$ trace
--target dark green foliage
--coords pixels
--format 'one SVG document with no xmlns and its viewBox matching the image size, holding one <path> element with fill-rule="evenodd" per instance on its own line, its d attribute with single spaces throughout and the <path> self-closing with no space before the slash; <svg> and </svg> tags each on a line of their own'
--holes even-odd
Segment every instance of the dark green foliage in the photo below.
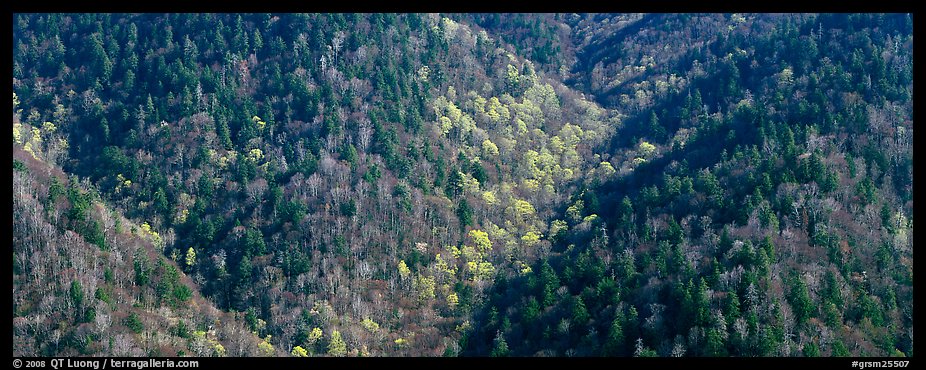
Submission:
<svg viewBox="0 0 926 370">
<path fill-rule="evenodd" d="M 83 288 L 80 282 L 75 280 L 71 282 L 69 293 L 70 291 L 70 299 L 74 302 L 75 306 L 79 308 L 83 306 L 84 294 Z"/>
<path fill-rule="evenodd" d="M 263 233 L 259 229 L 249 228 L 245 233 L 241 245 L 241 249 L 245 256 L 256 256 L 265 254 L 267 251 L 266 245 L 264 241 Z"/>
<path fill-rule="evenodd" d="M 14 159 L 13 162 L 13 169 L 16 171 L 24 172 L 27 170 L 25 165 L 23 162 Z"/>
<path fill-rule="evenodd" d="M 486 170 L 483 165 L 479 162 L 473 161 L 470 165 L 470 172 L 473 177 L 483 186 L 487 185 L 486 183 L 488 179 L 488 175 Z"/>
<path fill-rule="evenodd" d="M 192 290 L 187 286 L 183 284 L 179 284 L 174 286 L 173 297 L 178 304 L 182 304 L 189 300 L 192 296 Z"/>
<path fill-rule="evenodd" d="M 466 199 L 461 199 L 457 206 L 456 213 L 459 220 L 461 229 L 473 224 L 473 211 Z"/>
<path fill-rule="evenodd" d="M 556 273 L 547 261 L 544 261 L 541 267 L 540 274 L 540 282 L 542 301 L 543 306 L 545 307 L 553 305 L 555 299 L 554 292 L 560 287 L 560 281 Z"/>
<path fill-rule="evenodd" d="M 141 332 L 145 329 L 143 324 L 137 314 L 133 312 L 123 320 L 123 324 L 133 332 L 137 334 L 141 334 Z"/>
<path fill-rule="evenodd" d="M 458 171 L 451 171 L 445 190 L 448 195 L 454 197 L 458 196 L 462 193 L 464 184 L 462 174 Z"/>
<path fill-rule="evenodd" d="M 107 291 L 107 290 L 101 287 L 98 287 L 95 293 L 95 298 L 108 304 L 112 304 L 112 299 L 110 295 Z"/>
<path fill-rule="evenodd" d="M 307 210 L 304 204 L 299 201 L 283 201 L 279 208 L 281 222 L 290 222 L 296 225 L 306 216 Z"/>
<path fill-rule="evenodd" d="M 624 325 L 625 327 L 623 312 L 618 310 L 616 315 L 609 327 L 607 334 L 607 338 L 604 345 L 602 354 L 606 356 L 621 356 L 626 355 L 625 346 Z"/>
<path fill-rule="evenodd" d="M 146 258 L 142 257 L 136 256 L 134 260 L 134 264 L 135 280 L 136 284 L 141 285 L 147 285 L 150 280 L 150 270 L 148 266 L 148 262 Z"/>
<path fill-rule="evenodd" d="M 353 199 L 348 200 L 348 201 L 341 203 L 340 210 L 342 215 L 346 217 L 352 217 L 356 215 L 357 209 L 355 202 Z"/>
<path fill-rule="evenodd" d="M 812 315 L 815 309 L 814 304 L 810 297 L 806 284 L 801 277 L 795 277 L 793 280 L 788 298 L 793 310 L 797 322 L 801 324 L 807 321 Z"/>
<path fill-rule="evenodd" d="M 539 302 L 532 296 L 530 296 L 526 305 L 522 313 L 522 322 L 526 325 L 530 325 L 536 321 L 540 317 L 541 313 L 541 308 Z"/>
<path fill-rule="evenodd" d="M 803 349 L 803 353 L 805 357 L 817 357 L 821 356 L 819 347 L 815 342 L 811 341 L 811 342 L 805 345 Z"/>
<path fill-rule="evenodd" d="M 491 357 L 506 357 L 509 353 L 509 348 L 507 343 L 500 331 L 494 342 L 494 346 L 491 353 Z"/>
<path fill-rule="evenodd" d="M 572 307 L 572 321 L 577 325 L 581 326 L 586 324 L 590 317 L 589 313 L 581 296 L 579 296 L 574 299 Z"/>
</svg>

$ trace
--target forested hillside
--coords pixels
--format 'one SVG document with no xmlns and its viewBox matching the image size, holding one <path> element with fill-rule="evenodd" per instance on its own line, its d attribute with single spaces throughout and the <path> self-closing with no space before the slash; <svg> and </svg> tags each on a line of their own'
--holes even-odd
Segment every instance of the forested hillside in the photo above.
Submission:
<svg viewBox="0 0 926 370">
<path fill-rule="evenodd" d="M 801 356 L 912 354 L 912 20 L 909 15 L 296 14 L 16 14 L 13 19 L 14 261 L 14 355 L 244 355 L 341 356 L 574 355 Z"/>
<path fill-rule="evenodd" d="M 40 134 L 24 150 L 15 144 L 13 151 L 13 352 L 14 356 L 227 356 L 275 355 L 274 349 L 247 330 L 242 320 L 220 310 L 198 293 L 195 285 L 181 271 L 195 263 L 195 255 L 189 255 L 179 264 L 166 259 L 159 248 L 163 243 L 159 235 L 147 224 L 137 225 L 102 203 L 95 187 L 43 162 L 45 152 L 38 149 Z"/>
<path fill-rule="evenodd" d="M 642 104 L 612 140 L 614 168 L 639 163 L 632 171 L 575 196 L 565 212 L 570 230 L 554 235 L 554 255 L 532 267 L 536 274 L 517 276 L 499 274 L 485 309 L 477 315 L 475 336 L 466 340 L 469 355 L 784 356 L 912 355 L 912 53 L 911 21 L 907 16 L 855 15 L 775 17 L 733 15 L 729 27 L 700 48 L 674 49 L 681 54 L 663 58 L 641 71 L 634 86 L 616 82 L 613 89 L 590 88 L 610 105 L 627 112 L 634 111 L 633 96 L 650 96 L 646 86 L 657 86 L 650 104 Z M 623 50 L 651 50 L 647 45 L 670 44 L 676 36 L 665 33 L 654 39 L 650 28 L 641 28 L 622 37 Z M 657 91 L 667 83 L 658 71 L 668 68 L 690 82 L 681 88 Z M 618 81 L 624 78 L 618 56 L 595 67 Z M 651 144 L 657 154 L 651 159 L 629 151 L 634 142 Z M 660 15 L 670 24 L 685 16 Z"/>
</svg>

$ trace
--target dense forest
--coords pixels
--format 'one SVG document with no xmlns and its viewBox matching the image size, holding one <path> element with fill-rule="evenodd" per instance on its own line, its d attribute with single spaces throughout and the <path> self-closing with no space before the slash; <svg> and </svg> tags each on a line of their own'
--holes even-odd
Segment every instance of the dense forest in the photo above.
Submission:
<svg viewBox="0 0 926 370">
<path fill-rule="evenodd" d="M 373 14 L 14 14 L 13 23 L 13 355 L 222 356 L 913 356 L 912 17 L 908 14 Z"/>
</svg>

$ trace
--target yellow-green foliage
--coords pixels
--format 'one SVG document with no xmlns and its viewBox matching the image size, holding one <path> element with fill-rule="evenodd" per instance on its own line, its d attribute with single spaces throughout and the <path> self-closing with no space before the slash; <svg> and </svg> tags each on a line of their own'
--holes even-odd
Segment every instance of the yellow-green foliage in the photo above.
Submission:
<svg viewBox="0 0 926 370">
<path fill-rule="evenodd" d="M 520 274 L 525 276 L 530 274 L 532 272 L 532 268 L 530 266 L 525 263 L 521 261 L 516 261 L 516 266 L 517 266 L 520 273 Z"/>
<path fill-rule="evenodd" d="M 308 357 L 308 353 L 303 347 L 299 346 L 295 346 L 292 350 L 291 354 L 295 357 Z"/>
<path fill-rule="evenodd" d="M 248 158 L 255 162 L 262 160 L 264 156 L 262 151 L 257 148 L 255 148 L 250 150 L 248 154 Z"/>
<path fill-rule="evenodd" d="M 493 223 L 489 221 L 485 223 L 485 229 L 491 238 L 496 240 L 505 239 L 509 237 L 510 233 L 506 230 Z"/>
<path fill-rule="evenodd" d="M 185 260 L 186 266 L 192 268 L 196 263 L 196 253 L 193 247 L 190 247 L 187 252 Z"/>
<path fill-rule="evenodd" d="M 470 116 L 466 114 L 453 102 L 446 97 L 441 96 L 434 100 L 433 106 L 435 113 L 439 118 L 437 124 L 441 134 L 446 135 L 455 127 L 459 127 L 459 133 L 463 135 L 467 134 L 476 128 L 475 122 Z M 448 95 L 456 95 L 452 91 L 448 91 Z"/>
<path fill-rule="evenodd" d="M 452 278 L 456 272 L 456 268 L 449 265 L 442 257 L 439 252 L 435 257 L 435 268 L 438 273 L 439 277 Z"/>
<path fill-rule="evenodd" d="M 581 220 L 582 214 L 584 210 L 584 200 L 579 199 L 567 208 L 566 212 L 567 216 L 575 222 L 579 222 Z"/>
<path fill-rule="evenodd" d="M 449 38 L 449 39 L 453 39 L 460 27 L 459 23 L 456 22 L 444 16 L 441 20 L 441 27 L 443 34 Z"/>
<path fill-rule="evenodd" d="M 422 66 L 417 72 L 419 79 L 424 82 L 428 81 L 430 72 L 431 71 L 429 67 L 427 66 Z"/>
<path fill-rule="evenodd" d="M 509 121 L 511 118 L 509 109 L 505 106 L 501 104 L 500 100 L 496 97 L 493 97 L 488 100 L 486 107 L 486 115 L 490 118 L 491 122 L 496 124 Z"/>
<path fill-rule="evenodd" d="M 41 117 L 41 115 L 37 110 L 36 108 L 32 108 L 27 118 L 27 123 L 34 125 L 38 124 Z"/>
<path fill-rule="evenodd" d="M 37 159 L 36 153 L 34 151 L 32 147 L 32 142 L 26 142 L 24 146 L 23 145 L 23 150 L 29 153 L 32 157 Z"/>
<path fill-rule="evenodd" d="M 489 280 L 493 277 L 495 272 L 495 268 L 490 262 L 484 261 L 469 261 L 466 265 L 468 271 L 471 273 L 473 281 L 485 280 Z"/>
<path fill-rule="evenodd" d="M 361 321 L 361 325 L 366 329 L 372 333 L 374 333 L 378 331 L 380 326 L 376 322 L 369 318 L 366 318 Z"/>
<path fill-rule="evenodd" d="M 644 159 L 645 158 L 649 158 L 655 153 L 656 147 L 653 145 L 645 141 L 642 141 L 639 145 L 639 149 L 638 151 Z"/>
<path fill-rule="evenodd" d="M 549 231 L 550 235 L 557 235 L 560 231 L 569 229 L 568 228 L 568 224 L 563 220 L 555 220 L 551 222 L 551 223 Z"/>
<path fill-rule="evenodd" d="M 491 191 L 486 191 L 482 193 L 483 200 L 485 201 L 487 205 L 492 206 L 498 203 L 494 193 Z"/>
<path fill-rule="evenodd" d="M 252 121 L 256 124 L 257 128 L 262 131 L 265 127 L 266 126 L 266 122 L 264 121 L 259 117 L 255 115 L 255 116 L 252 117 Z"/>
<path fill-rule="evenodd" d="M 559 113 L 560 106 L 560 102 L 559 98 L 556 94 L 554 88 L 549 84 L 535 82 L 525 91 L 524 95 L 525 99 L 533 102 L 552 115 L 555 116 Z M 527 76 L 522 76 L 523 78 Z"/>
<path fill-rule="evenodd" d="M 489 158 L 493 158 L 499 156 L 499 151 L 498 146 L 489 139 L 485 139 L 482 143 L 482 149 L 483 155 Z"/>
<path fill-rule="evenodd" d="M 507 82 L 511 85 L 516 85 L 519 83 L 520 75 L 517 67 L 510 64 L 507 65 L 506 78 Z"/>
<path fill-rule="evenodd" d="M 20 123 L 14 123 L 13 126 L 13 138 L 15 143 L 21 145 L 22 143 L 22 134 L 21 132 L 22 128 L 22 124 Z"/>
<path fill-rule="evenodd" d="M 536 233 L 532 231 L 528 231 L 521 239 L 524 245 L 529 247 L 537 244 L 539 241 L 542 235 Z"/>
<path fill-rule="evenodd" d="M 269 357 L 275 355 L 275 349 L 270 342 L 272 335 L 267 335 L 258 345 L 259 353 L 265 357 Z"/>
<path fill-rule="evenodd" d="M 312 330 L 309 334 L 307 339 L 307 343 L 310 345 L 314 345 L 316 343 L 321 339 L 323 335 L 323 331 L 320 328 L 316 327 L 312 329 Z"/>
<path fill-rule="evenodd" d="M 333 331 L 331 339 L 328 346 L 328 353 L 330 356 L 339 357 L 345 356 L 347 353 L 347 345 L 343 340 L 340 332 L 336 330 Z"/>
<path fill-rule="evenodd" d="M 123 189 L 131 187 L 132 183 L 132 181 L 127 179 L 120 173 L 121 174 L 117 174 L 117 184 L 115 188 L 116 192 L 121 192 Z"/>
<path fill-rule="evenodd" d="M 532 216 L 536 211 L 532 204 L 524 200 L 516 199 L 513 206 L 517 216 L 521 218 Z"/>
<path fill-rule="evenodd" d="M 459 299 L 457 294 L 455 293 L 450 293 L 447 297 L 447 302 L 448 306 L 453 307 L 454 307 L 459 303 Z"/>
<path fill-rule="evenodd" d="M 149 223 L 145 222 L 141 226 L 142 236 L 146 238 L 156 246 L 160 248 L 164 248 L 164 243 L 159 234 L 159 233 L 152 229 Z"/>
<path fill-rule="evenodd" d="M 477 251 L 475 247 L 464 245 L 461 249 L 461 253 L 464 260 L 471 261 L 476 260 L 481 258 L 481 254 Z"/>
<path fill-rule="evenodd" d="M 489 239 L 487 233 L 481 230 L 474 229 L 469 231 L 469 235 L 473 242 L 475 246 L 479 251 L 484 253 L 490 251 L 492 248 L 492 243 Z"/>
<path fill-rule="evenodd" d="M 598 168 L 598 175 L 605 179 L 615 174 L 617 172 L 616 171 L 610 162 L 606 162 L 605 161 L 601 162 Z"/>
<path fill-rule="evenodd" d="M 439 126 L 440 130 L 443 135 L 447 135 L 453 127 L 453 123 L 452 122 L 449 118 L 445 116 L 441 116 L 438 121 Z"/>
<path fill-rule="evenodd" d="M 181 224 L 185 223 L 189 215 L 189 210 L 187 209 L 183 209 L 176 215 L 175 224 Z"/>
<path fill-rule="evenodd" d="M 400 260 L 399 264 L 398 265 L 398 271 L 401 277 L 403 278 L 407 278 L 410 276 L 411 272 L 404 260 Z"/>
<path fill-rule="evenodd" d="M 203 356 L 211 356 L 222 357 L 226 356 L 226 350 L 223 345 L 213 338 L 212 339 L 210 334 L 204 331 L 193 331 L 192 336 L 190 339 L 190 347 L 196 355 Z"/>
<path fill-rule="evenodd" d="M 525 189 L 533 191 L 539 189 L 540 185 L 539 181 L 538 181 L 534 179 L 526 179 L 522 181 L 522 185 Z"/>
<path fill-rule="evenodd" d="M 479 194 L 480 190 L 480 182 L 471 175 L 466 173 L 460 172 L 459 174 L 463 181 L 463 189 L 465 193 L 470 194 Z"/>
<path fill-rule="evenodd" d="M 436 283 L 433 277 L 426 276 L 419 274 L 416 278 L 414 285 L 415 289 L 418 293 L 418 297 L 419 303 L 426 302 L 435 298 L 435 291 Z"/>
<path fill-rule="evenodd" d="M 465 320 L 462 324 L 460 324 L 455 327 L 455 331 L 462 333 L 469 331 L 472 326 L 469 320 Z"/>
</svg>

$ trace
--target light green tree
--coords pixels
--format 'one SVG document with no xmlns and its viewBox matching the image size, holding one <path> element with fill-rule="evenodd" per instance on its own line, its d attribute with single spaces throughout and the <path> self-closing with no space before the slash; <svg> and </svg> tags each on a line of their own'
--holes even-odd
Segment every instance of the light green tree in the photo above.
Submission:
<svg viewBox="0 0 926 370">
<path fill-rule="evenodd" d="M 549 233 L 554 236 L 558 234 L 562 231 L 564 231 L 568 229 L 568 224 L 563 220 L 554 220 L 551 224 Z"/>
<path fill-rule="evenodd" d="M 419 274 L 416 278 L 415 284 L 415 289 L 417 290 L 419 303 L 423 303 L 428 301 L 434 299 L 435 293 L 436 282 L 434 278 L 422 275 Z"/>
<path fill-rule="evenodd" d="M 344 357 L 347 353 L 347 346 L 342 337 L 339 331 L 335 330 L 332 334 L 331 339 L 328 346 L 328 355 L 336 357 Z"/>
<path fill-rule="evenodd" d="M 255 124 L 257 128 L 261 131 L 266 127 L 266 122 L 264 121 L 259 117 L 255 115 L 255 116 L 252 117 L 252 120 Z"/>
<path fill-rule="evenodd" d="M 524 200 L 519 199 L 514 202 L 514 208 L 516 212 L 518 217 L 524 217 L 533 215 L 536 211 L 532 204 Z"/>
<path fill-rule="evenodd" d="M 495 195 L 492 191 L 486 191 L 482 193 L 482 195 L 483 199 L 487 205 L 492 206 L 496 204 L 497 203 L 497 199 Z"/>
<path fill-rule="evenodd" d="M 521 239 L 525 246 L 529 246 L 527 247 L 533 246 L 538 243 L 542 235 L 536 233 L 532 231 L 528 231 L 525 235 L 521 237 Z"/>
<path fill-rule="evenodd" d="M 517 67 L 513 66 L 514 65 L 508 64 L 506 71 L 506 81 L 509 87 L 512 91 L 518 87 L 520 80 L 520 75 Z"/>
<path fill-rule="evenodd" d="M 369 318 L 366 318 L 361 321 L 361 325 L 366 329 L 372 333 L 374 333 L 378 331 L 380 326 L 376 322 Z"/>
<path fill-rule="evenodd" d="M 267 335 L 258 345 L 258 348 L 261 354 L 266 357 L 272 356 L 275 354 L 275 350 L 272 344 L 270 343 L 271 335 Z"/>
<path fill-rule="evenodd" d="M 192 268 L 196 263 L 196 253 L 193 247 L 190 247 L 186 253 L 185 263 L 188 268 Z"/>
<path fill-rule="evenodd" d="M 655 153 L 656 147 L 652 144 L 649 143 L 645 141 L 644 141 L 639 144 L 639 152 L 642 156 L 644 158 L 649 158 Z"/>
<path fill-rule="evenodd" d="M 616 171 L 610 162 L 602 161 L 598 168 L 598 173 L 602 179 L 606 179 L 610 177 L 616 173 Z"/>
<path fill-rule="evenodd" d="M 304 348 L 300 346 L 295 346 L 297 347 L 294 347 L 291 353 L 294 357 L 308 357 L 308 353 Z"/>
<path fill-rule="evenodd" d="M 482 143 L 482 147 L 483 155 L 490 158 L 499 156 L 499 150 L 498 146 L 489 139 L 485 139 Z"/>
<path fill-rule="evenodd" d="M 473 242 L 476 248 L 481 252 L 486 252 L 492 249 L 492 244 L 488 237 L 487 233 L 481 230 L 474 229 L 469 231 L 469 235 Z"/>
<path fill-rule="evenodd" d="M 257 162 L 264 158 L 263 152 L 260 149 L 256 148 L 250 150 L 248 154 L 248 158 L 255 162 Z"/>
<path fill-rule="evenodd" d="M 405 279 L 409 277 L 411 273 L 411 272 L 404 260 L 400 260 L 399 264 L 398 265 L 398 270 L 401 278 Z"/>
<path fill-rule="evenodd" d="M 323 331 L 320 328 L 316 327 L 312 329 L 312 330 L 309 334 L 307 339 L 307 343 L 310 345 L 314 345 L 316 343 L 321 339 L 323 335 Z"/>
</svg>

